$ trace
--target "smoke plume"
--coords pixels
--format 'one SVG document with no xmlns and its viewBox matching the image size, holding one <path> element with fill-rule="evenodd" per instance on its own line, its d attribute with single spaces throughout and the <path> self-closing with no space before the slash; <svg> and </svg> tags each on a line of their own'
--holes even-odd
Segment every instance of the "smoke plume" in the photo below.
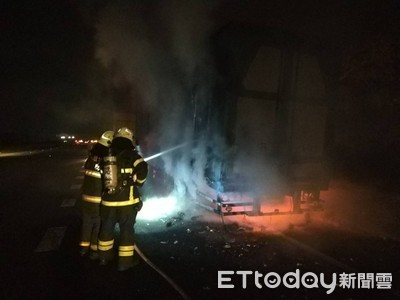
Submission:
<svg viewBox="0 0 400 300">
<path fill-rule="evenodd" d="M 194 198 L 196 186 L 202 180 L 206 161 L 206 149 L 212 142 L 214 150 L 219 148 L 212 136 L 202 139 L 200 133 L 210 129 L 209 121 L 201 119 L 201 114 L 210 104 L 213 86 L 215 81 L 215 72 L 210 53 L 209 37 L 214 27 L 209 17 L 213 8 L 212 1 L 169 1 L 120 1 L 112 2 L 100 12 L 97 24 L 97 56 L 110 73 L 113 88 L 129 86 L 128 98 L 138 116 L 138 130 L 143 136 L 139 136 L 144 153 L 150 155 L 173 147 L 186 142 L 187 146 L 160 157 L 164 170 L 174 178 L 176 191 L 180 196 L 188 192 Z M 114 99 L 114 106 L 118 107 L 118 103 L 127 99 Z M 195 128 L 199 123 L 202 130 L 196 130 L 196 137 L 194 136 Z M 160 159 L 155 159 L 153 163 L 159 163 Z"/>
</svg>

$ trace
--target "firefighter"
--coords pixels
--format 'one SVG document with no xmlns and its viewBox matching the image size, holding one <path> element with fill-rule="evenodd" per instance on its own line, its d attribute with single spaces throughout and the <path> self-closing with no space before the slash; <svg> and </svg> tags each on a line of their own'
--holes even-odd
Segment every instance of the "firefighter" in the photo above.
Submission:
<svg viewBox="0 0 400 300">
<path fill-rule="evenodd" d="M 80 248 L 80 254 L 83 256 L 89 252 L 89 259 L 98 259 L 98 237 L 100 226 L 100 205 L 103 186 L 100 172 L 101 168 L 102 158 L 107 154 L 107 150 L 111 145 L 114 133 L 113 131 L 106 131 L 101 136 L 99 140 L 90 151 L 84 166 L 84 178 L 82 188 L 82 195 L 80 203 L 82 222 Z"/>
<path fill-rule="evenodd" d="M 118 129 L 115 135 L 111 146 L 108 160 L 116 162 L 117 168 L 117 182 L 114 188 L 106 188 L 103 192 L 101 206 L 101 227 L 99 237 L 99 245 L 100 265 L 105 265 L 113 258 L 114 232 L 115 226 L 118 222 L 120 231 L 118 254 L 118 270 L 122 271 L 130 269 L 138 262 L 138 258 L 135 254 L 134 237 L 134 226 L 137 214 L 143 205 L 139 191 L 139 187 L 143 185 L 147 176 L 147 164 L 144 160 L 138 153 L 134 145 L 134 137 L 132 131 L 125 127 Z M 109 171 L 105 163 L 104 168 L 105 175 Z M 115 155 L 115 159 L 109 159 Z"/>
</svg>

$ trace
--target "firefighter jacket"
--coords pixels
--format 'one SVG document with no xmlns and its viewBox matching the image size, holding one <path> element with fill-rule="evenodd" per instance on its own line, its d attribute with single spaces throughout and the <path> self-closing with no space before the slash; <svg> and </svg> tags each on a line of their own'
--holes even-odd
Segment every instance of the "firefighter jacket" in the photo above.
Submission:
<svg viewBox="0 0 400 300">
<path fill-rule="evenodd" d="M 104 191 L 102 197 L 102 205 L 107 206 L 115 207 L 131 205 L 141 202 L 139 189 L 144 183 L 146 179 L 148 170 L 147 164 L 134 148 L 128 150 L 123 150 L 116 154 L 116 159 L 118 171 L 118 180 L 117 187 L 113 193 L 111 193 L 107 190 Z"/>
<path fill-rule="evenodd" d="M 92 203 L 99 204 L 101 201 L 101 196 L 103 187 L 101 175 L 100 170 L 100 161 L 99 157 L 90 155 L 86 161 L 84 167 L 84 178 L 82 188 L 82 202 Z"/>
</svg>

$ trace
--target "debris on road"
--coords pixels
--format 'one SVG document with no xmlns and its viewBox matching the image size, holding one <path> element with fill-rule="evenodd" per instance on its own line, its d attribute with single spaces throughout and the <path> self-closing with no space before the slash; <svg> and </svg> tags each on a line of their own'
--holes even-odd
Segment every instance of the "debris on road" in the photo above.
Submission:
<svg viewBox="0 0 400 300">
<path fill-rule="evenodd" d="M 177 222 L 182 221 L 183 221 L 185 214 L 183 212 L 179 212 L 177 216 L 173 217 L 170 218 L 166 224 L 166 227 L 170 227 L 176 224 Z"/>
<path fill-rule="evenodd" d="M 166 224 L 166 227 L 170 227 L 174 225 L 176 222 L 177 221 L 176 218 L 170 218 Z"/>
<path fill-rule="evenodd" d="M 224 248 L 228 249 L 231 248 L 231 245 L 227 243 L 224 245 Z"/>
</svg>

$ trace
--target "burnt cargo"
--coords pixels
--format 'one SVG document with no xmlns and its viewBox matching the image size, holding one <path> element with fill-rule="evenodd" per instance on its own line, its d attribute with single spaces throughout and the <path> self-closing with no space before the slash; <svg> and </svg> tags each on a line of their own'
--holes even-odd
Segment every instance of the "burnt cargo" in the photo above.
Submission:
<svg viewBox="0 0 400 300">
<path fill-rule="evenodd" d="M 334 78 L 335 60 L 329 49 L 324 43 L 310 39 L 302 39 L 287 33 L 270 29 L 264 30 L 235 25 L 230 25 L 220 31 L 215 37 L 215 56 L 220 78 L 212 105 L 217 108 L 211 117 L 218 125 L 223 136 L 227 137 L 227 143 L 236 150 L 228 157 L 215 157 L 206 171 L 208 187 L 199 187 L 198 202 L 211 202 L 214 211 L 228 214 L 234 212 L 249 212 L 248 194 L 254 200 L 252 212 L 261 214 L 260 203 L 266 199 L 288 196 L 292 197 L 290 212 L 300 212 L 310 207 L 320 208 L 319 192 L 328 188 L 330 175 L 327 160 L 327 152 L 331 127 L 330 120 L 330 104 L 335 97 Z M 241 210 L 241 203 L 228 197 L 233 193 L 240 193 L 245 201 Z M 274 210 L 267 213 L 278 213 Z"/>
</svg>

